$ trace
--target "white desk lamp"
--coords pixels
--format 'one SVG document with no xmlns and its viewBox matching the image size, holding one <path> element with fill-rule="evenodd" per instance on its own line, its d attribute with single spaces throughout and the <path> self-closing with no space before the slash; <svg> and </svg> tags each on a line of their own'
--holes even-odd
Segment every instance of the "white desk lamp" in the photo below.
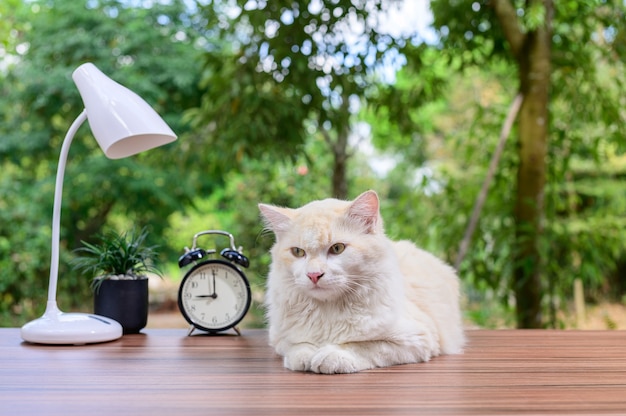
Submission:
<svg viewBox="0 0 626 416">
<path fill-rule="evenodd" d="M 57 306 L 56 295 L 58 276 L 60 233 L 60 221 L 63 181 L 65 167 L 70 145 L 78 128 L 87 120 L 99 145 L 107 157 L 111 159 L 123 158 L 175 141 L 177 136 L 152 108 L 139 96 L 106 76 L 91 63 L 84 63 L 73 72 L 72 77 L 81 95 L 85 108 L 71 125 L 63 141 L 57 171 L 52 223 L 51 260 L 47 306 L 43 316 L 24 325 L 21 329 L 21 337 L 27 342 L 49 344 L 83 344 L 110 341 L 122 337 L 122 327 L 118 322 L 104 316 L 82 313 L 62 313 Z"/>
</svg>

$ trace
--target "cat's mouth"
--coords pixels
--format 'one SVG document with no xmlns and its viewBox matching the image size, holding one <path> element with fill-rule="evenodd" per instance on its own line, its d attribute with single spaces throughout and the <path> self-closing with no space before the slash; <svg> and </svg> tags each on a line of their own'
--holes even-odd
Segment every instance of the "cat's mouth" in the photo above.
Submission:
<svg viewBox="0 0 626 416">
<path fill-rule="evenodd" d="M 309 285 L 309 290 L 314 291 L 325 291 L 330 289 L 318 283 L 312 283 Z"/>
<path fill-rule="evenodd" d="M 321 301 L 327 301 L 335 297 L 336 290 L 332 287 L 318 283 L 316 284 L 311 283 L 307 288 L 306 292 L 307 292 L 308 296 Z"/>
</svg>

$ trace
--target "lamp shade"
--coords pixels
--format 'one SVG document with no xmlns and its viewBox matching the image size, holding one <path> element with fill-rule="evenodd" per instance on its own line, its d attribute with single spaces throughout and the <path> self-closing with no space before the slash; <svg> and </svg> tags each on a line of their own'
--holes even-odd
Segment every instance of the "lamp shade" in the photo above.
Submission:
<svg viewBox="0 0 626 416">
<path fill-rule="evenodd" d="M 117 159 L 126 157 L 172 142 L 176 139 L 176 135 L 154 110 L 139 96 L 125 87 L 109 78 L 94 65 L 90 63 L 84 63 L 73 72 L 72 77 L 81 95 L 85 107 L 90 128 L 99 145 L 107 157 L 111 159 Z"/>
</svg>

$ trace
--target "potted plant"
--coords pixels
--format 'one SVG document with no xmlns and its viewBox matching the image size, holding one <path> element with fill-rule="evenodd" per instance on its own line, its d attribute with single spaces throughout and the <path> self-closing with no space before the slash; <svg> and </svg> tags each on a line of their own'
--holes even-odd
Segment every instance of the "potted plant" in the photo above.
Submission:
<svg viewBox="0 0 626 416">
<path fill-rule="evenodd" d="M 122 325 L 124 333 L 137 333 L 146 326 L 148 313 L 148 272 L 162 276 L 155 264 L 157 253 L 154 246 L 144 246 L 148 233 L 145 227 L 140 231 L 132 230 L 128 232 L 120 233 L 112 231 L 97 236 L 98 242 L 94 244 L 82 241 L 83 246 L 75 250 L 78 255 L 73 262 L 75 268 L 87 274 L 92 278 L 91 287 L 94 293 L 94 313 L 100 315 L 109 317 L 117 321 Z"/>
</svg>

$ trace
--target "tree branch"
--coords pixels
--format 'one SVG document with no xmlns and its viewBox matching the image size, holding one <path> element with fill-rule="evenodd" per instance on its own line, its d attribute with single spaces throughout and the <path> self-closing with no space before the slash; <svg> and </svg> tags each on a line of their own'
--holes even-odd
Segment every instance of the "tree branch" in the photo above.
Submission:
<svg viewBox="0 0 626 416">
<path fill-rule="evenodd" d="M 523 32 L 518 21 L 518 17 L 515 8 L 510 0 L 492 0 L 492 4 L 496 15 L 501 27 L 515 57 L 517 59 L 521 52 L 523 43 L 526 35 Z"/>
<path fill-rule="evenodd" d="M 478 222 L 482 208 L 485 202 L 490 184 L 493 178 L 508 136 L 521 106 L 523 99 L 522 94 L 518 94 L 511 105 L 500 134 L 499 141 L 492 157 L 487 174 L 474 206 L 470 220 L 464 236 L 461 242 L 455 263 L 455 268 L 458 272 L 461 263 L 465 256 L 469 247 L 470 242 Z"/>
</svg>

